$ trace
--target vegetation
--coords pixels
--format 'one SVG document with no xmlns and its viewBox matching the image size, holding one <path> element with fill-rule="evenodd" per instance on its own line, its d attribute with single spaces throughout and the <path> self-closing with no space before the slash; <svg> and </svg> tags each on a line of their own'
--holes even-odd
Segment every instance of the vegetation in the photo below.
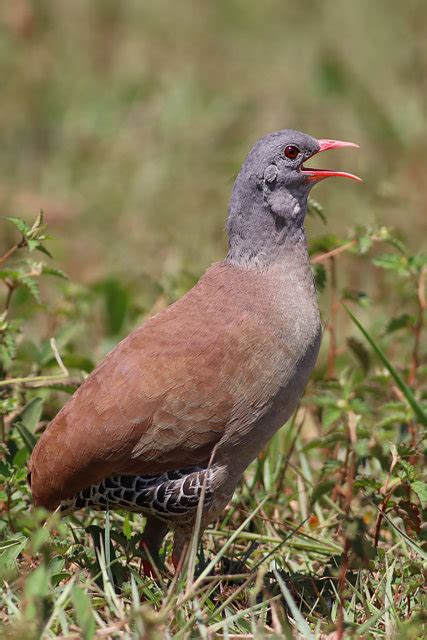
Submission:
<svg viewBox="0 0 427 640">
<path fill-rule="evenodd" d="M 56 638 L 338 638 L 425 638 L 427 629 L 425 602 L 427 484 L 424 474 L 427 379 L 425 328 L 427 258 L 419 243 L 425 228 L 425 133 L 425 42 L 421 28 L 427 13 L 423 2 L 361 1 L 350 10 L 348 3 L 267 2 L 247 4 L 239 0 L 201 4 L 191 0 L 185 12 L 179 3 L 96 0 L 56 3 L 21 0 L 1 7 L 0 63 L 7 82 L 0 105 L 0 196 L 3 216 L 0 225 L 0 636 L 11 639 Z M 299 409 L 247 471 L 222 520 L 211 525 L 198 545 L 196 536 L 183 574 L 173 577 L 169 538 L 162 552 L 163 569 L 157 580 L 139 575 L 142 518 L 128 513 L 80 513 L 65 519 L 33 509 L 26 479 L 28 457 L 39 434 L 102 356 L 132 328 L 186 292 L 210 262 L 224 255 L 224 216 L 231 183 L 247 148 L 258 134 L 289 125 L 320 136 L 357 140 L 363 148 L 349 169 L 368 177 L 363 188 L 330 182 L 315 192 L 323 206 L 311 200 L 308 222 L 311 256 L 325 328 L 320 359 Z"/>
<path fill-rule="evenodd" d="M 93 365 L 81 351 L 81 337 L 75 323 L 103 297 L 102 320 L 108 333 L 118 333 L 129 316 L 130 298 L 121 284 L 110 280 L 76 293 L 69 283 L 61 286 L 53 304 L 41 305 L 39 286 L 50 275 L 66 278 L 63 272 L 33 258 L 36 252 L 48 253 L 42 214 L 31 227 L 19 218 L 7 218 L 21 235 L 1 259 L 0 277 L 7 290 L 0 328 L 2 376 L 0 383 L 3 448 L 0 470 L 2 512 L 0 557 L 4 582 L 2 613 L 18 638 L 80 633 L 91 639 L 97 627 L 102 636 L 186 637 L 195 633 L 205 638 L 215 633 L 256 633 L 269 628 L 278 637 L 290 634 L 293 626 L 305 637 L 315 637 L 331 628 L 356 636 L 397 634 L 414 639 L 425 621 L 421 603 L 426 555 L 422 511 L 427 505 L 427 487 L 421 476 L 423 462 L 422 429 L 427 423 L 425 408 L 427 369 L 420 360 L 426 257 L 409 254 L 404 244 L 384 228 L 358 234 L 348 243 L 328 234 L 312 242 L 313 262 L 319 290 L 330 289 L 329 348 L 325 364 L 320 366 L 297 413 L 251 467 L 223 519 L 206 533 L 203 547 L 194 543 L 186 572 L 172 580 L 166 545 L 164 571 L 157 581 L 139 575 L 141 518 L 130 514 L 80 515 L 60 521 L 58 516 L 31 511 L 25 464 L 41 429 Z M 385 271 L 399 286 L 398 296 L 403 303 L 399 315 L 392 315 L 380 339 L 406 366 L 395 365 L 349 310 L 356 329 L 346 339 L 347 349 L 340 348 L 337 338 L 337 318 L 343 300 L 354 308 L 368 303 L 364 293 L 336 287 L 336 268 L 344 251 L 351 251 L 355 260 L 366 260 L 375 243 L 387 246 L 372 259 L 373 268 Z M 27 326 L 36 312 L 35 301 L 49 322 L 49 338 L 35 343 Z M 311 203 L 310 212 L 324 215 L 318 203 Z M 163 289 L 161 299 L 170 302 L 175 296 Z"/>
</svg>

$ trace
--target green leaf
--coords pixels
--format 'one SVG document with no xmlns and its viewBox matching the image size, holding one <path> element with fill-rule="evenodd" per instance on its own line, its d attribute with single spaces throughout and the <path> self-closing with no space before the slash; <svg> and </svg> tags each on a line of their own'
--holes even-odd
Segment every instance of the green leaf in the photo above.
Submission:
<svg viewBox="0 0 427 640">
<path fill-rule="evenodd" d="M 414 323 L 414 317 L 406 313 L 390 320 L 385 330 L 385 333 L 391 333 L 402 328 L 412 327 Z"/>
<path fill-rule="evenodd" d="M 29 452 L 32 452 L 37 440 L 33 434 L 28 430 L 22 422 L 16 421 L 14 424 L 26 447 L 28 448 Z"/>
<path fill-rule="evenodd" d="M 426 483 L 422 481 L 416 481 L 411 483 L 411 488 L 417 495 L 421 503 L 422 507 L 423 508 L 427 507 L 427 483 Z"/>
<path fill-rule="evenodd" d="M 65 272 L 58 268 L 53 267 L 43 264 L 42 269 L 42 273 L 58 277 L 63 279 L 68 280 L 68 276 Z"/>
<path fill-rule="evenodd" d="M 315 282 L 316 287 L 319 292 L 322 292 L 325 288 L 327 280 L 327 272 L 324 266 L 320 264 L 312 265 L 312 269 L 313 275 Z"/>
<path fill-rule="evenodd" d="M 14 567 L 15 564 L 18 557 L 25 547 L 28 539 L 24 535 L 20 535 L 0 542 L 0 558 L 1 574 L 5 570 L 9 570 Z"/>
<path fill-rule="evenodd" d="M 342 409 L 338 407 L 334 406 L 326 406 L 322 413 L 322 423 L 325 428 L 327 428 L 333 424 L 337 420 L 338 420 L 342 413 Z"/>
<path fill-rule="evenodd" d="M 14 281 L 18 280 L 21 274 L 21 272 L 17 270 L 9 269 L 2 269 L 4 270 L 0 270 L 0 279 L 5 280 L 5 279 L 9 279 Z"/>
<path fill-rule="evenodd" d="M 411 482 L 415 481 L 416 474 L 416 470 L 413 465 L 408 462 L 408 461 L 401 459 L 399 461 L 399 468 L 403 469 L 403 474 L 399 474 L 399 475 L 403 475 L 403 479 L 406 480 L 411 483 Z M 397 450 L 395 454 L 397 457 L 398 455 Z"/>
<path fill-rule="evenodd" d="M 52 254 L 48 251 L 44 245 L 40 244 L 38 244 L 36 248 L 39 251 L 43 253 L 49 257 L 49 258 L 53 258 Z"/>
<path fill-rule="evenodd" d="M 46 226 L 43 222 L 44 217 L 43 212 L 41 210 L 37 217 L 30 230 L 28 235 L 32 238 L 40 236 L 40 232 L 44 230 Z"/>
<path fill-rule="evenodd" d="M 93 361 L 88 357 L 71 354 L 69 355 L 64 355 L 62 359 L 64 364 L 68 368 L 73 369 L 77 369 L 82 370 L 89 373 L 94 369 L 95 365 Z"/>
<path fill-rule="evenodd" d="M 34 278 L 25 274 L 21 274 L 19 279 L 21 283 L 27 287 L 30 292 L 37 302 L 41 302 L 38 283 Z"/>
<path fill-rule="evenodd" d="M 417 417 L 421 424 L 427 425 L 427 417 L 423 409 L 417 401 L 412 391 L 404 381 L 394 367 L 387 358 L 381 349 L 370 336 L 363 326 L 348 308 L 344 304 L 344 307 L 352 320 L 362 333 L 393 378 Z"/>
<path fill-rule="evenodd" d="M 130 523 L 130 514 L 127 512 L 125 515 L 125 517 L 123 525 L 123 533 L 126 538 L 129 542 L 132 536 L 132 529 Z"/>
<path fill-rule="evenodd" d="M 22 235 L 26 236 L 31 230 L 30 228 L 25 221 L 18 217 L 6 216 L 5 219 L 10 222 L 19 230 Z"/>
<path fill-rule="evenodd" d="M 342 245 L 343 243 L 338 237 L 333 234 L 328 234 L 314 239 L 310 244 L 310 256 L 314 253 L 324 253 L 334 249 Z"/>
<path fill-rule="evenodd" d="M 352 301 L 356 302 L 362 306 L 365 307 L 369 306 L 370 301 L 368 296 L 366 292 L 347 288 L 342 291 L 342 300 Z"/>
<path fill-rule="evenodd" d="M 36 599 L 47 596 L 49 592 L 49 576 L 47 568 L 44 564 L 41 564 L 26 577 L 24 591 L 26 599 Z"/>
<path fill-rule="evenodd" d="M 362 342 L 353 337 L 349 337 L 346 341 L 349 348 L 355 356 L 360 364 L 365 374 L 368 373 L 370 366 L 370 357 L 369 353 Z"/>
<path fill-rule="evenodd" d="M 71 396 L 76 391 L 77 387 L 78 386 L 69 385 L 60 383 L 57 383 L 53 384 L 49 384 L 43 385 L 44 389 L 50 389 L 48 390 L 58 391 L 70 394 Z"/>
<path fill-rule="evenodd" d="M 359 255 L 365 254 L 371 247 L 373 243 L 373 241 L 372 237 L 366 235 L 358 238 L 357 239 L 357 251 Z"/>
<path fill-rule="evenodd" d="M 316 201 L 311 197 L 308 198 L 307 214 L 313 216 L 317 216 L 321 219 L 324 224 L 327 224 L 326 216 L 325 216 L 323 207 Z"/>
<path fill-rule="evenodd" d="M 30 253 L 37 249 L 37 248 L 39 245 L 39 240 L 37 239 L 27 239 L 27 246 Z"/>
<path fill-rule="evenodd" d="M 16 453 L 13 458 L 13 465 L 15 469 L 16 470 L 26 468 L 29 456 L 29 452 L 26 447 L 21 449 L 18 449 Z"/>
<path fill-rule="evenodd" d="M 121 283 L 115 279 L 109 279 L 97 285 L 96 289 L 100 290 L 104 295 L 105 307 L 105 317 L 108 332 L 112 335 L 118 334 L 122 328 L 127 315 L 129 303 L 129 297 L 128 293 Z"/>
<path fill-rule="evenodd" d="M 43 403 L 45 401 L 40 397 L 35 397 L 27 403 L 19 417 L 19 421 L 22 422 L 26 429 L 32 433 L 34 433 L 41 416 Z"/>
<path fill-rule="evenodd" d="M 311 505 L 314 505 L 322 496 L 331 491 L 336 484 L 334 480 L 325 480 L 316 485 L 313 490 L 311 497 Z"/>
<path fill-rule="evenodd" d="M 385 254 L 373 259 L 373 264 L 384 269 L 392 271 L 399 275 L 409 275 L 409 266 L 408 259 L 405 255 L 389 254 Z"/>
</svg>

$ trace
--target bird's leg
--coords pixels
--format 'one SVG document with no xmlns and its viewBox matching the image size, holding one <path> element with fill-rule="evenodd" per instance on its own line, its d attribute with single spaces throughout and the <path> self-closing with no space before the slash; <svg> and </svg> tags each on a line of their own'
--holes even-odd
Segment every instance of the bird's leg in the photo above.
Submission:
<svg viewBox="0 0 427 640">
<path fill-rule="evenodd" d="M 168 525 L 154 516 L 148 516 L 142 539 L 140 543 L 140 548 L 146 553 L 147 557 L 141 560 L 141 569 L 143 574 L 152 577 L 156 577 L 157 573 L 150 559 L 158 566 L 159 554 L 159 550 L 168 529 Z"/>
<path fill-rule="evenodd" d="M 176 574 L 177 573 L 181 572 L 186 556 L 188 550 L 191 537 L 191 529 L 183 528 L 174 528 L 174 540 L 172 554 L 172 563 L 175 569 Z"/>
</svg>

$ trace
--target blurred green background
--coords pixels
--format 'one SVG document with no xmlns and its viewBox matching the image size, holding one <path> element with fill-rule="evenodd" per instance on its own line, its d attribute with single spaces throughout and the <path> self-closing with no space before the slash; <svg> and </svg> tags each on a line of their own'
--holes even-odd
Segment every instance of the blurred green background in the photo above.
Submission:
<svg viewBox="0 0 427 640">
<path fill-rule="evenodd" d="M 188 0 L 181 2 L 126 0 L 16 0 L 0 7 L 0 63 L 1 79 L 0 120 L 0 198 L 2 215 L 18 215 L 32 220 L 41 207 L 55 239 L 52 247 L 56 260 L 75 279 L 88 283 L 108 274 L 155 278 L 187 268 L 196 274 L 225 254 L 224 222 L 231 185 L 244 157 L 257 138 L 270 131 L 288 126 L 317 136 L 346 139 L 360 143 L 360 152 L 336 152 L 322 158 L 323 166 L 346 169 L 364 177 L 364 185 L 331 180 L 313 191 L 328 213 L 332 231 L 343 234 L 354 224 L 379 223 L 398 227 L 417 251 L 427 228 L 427 146 L 426 142 L 427 52 L 425 0 L 292 1 Z M 322 222 L 309 219 L 309 232 L 318 234 Z M 0 244 L 9 246 L 14 230 Z"/>
</svg>

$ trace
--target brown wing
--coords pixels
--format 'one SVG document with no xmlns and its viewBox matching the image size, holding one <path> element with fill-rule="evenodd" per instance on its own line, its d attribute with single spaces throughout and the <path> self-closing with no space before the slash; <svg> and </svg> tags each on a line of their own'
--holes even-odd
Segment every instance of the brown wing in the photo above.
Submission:
<svg viewBox="0 0 427 640">
<path fill-rule="evenodd" d="M 54 509 L 61 500 L 113 473 L 148 473 L 181 468 L 208 461 L 213 447 L 220 440 L 234 405 L 243 398 L 236 379 L 242 367 L 242 356 L 252 346 L 241 335 L 240 327 L 249 313 L 245 306 L 253 297 L 230 282 L 229 267 L 220 264 L 213 266 L 188 294 L 129 335 L 98 366 L 49 425 L 35 448 L 30 461 L 31 485 L 35 503 Z"/>
</svg>

